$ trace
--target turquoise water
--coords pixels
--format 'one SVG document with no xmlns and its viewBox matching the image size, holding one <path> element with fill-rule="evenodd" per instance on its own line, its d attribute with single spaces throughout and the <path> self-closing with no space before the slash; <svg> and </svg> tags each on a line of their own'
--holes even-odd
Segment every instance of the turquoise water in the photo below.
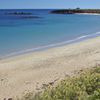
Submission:
<svg viewBox="0 0 100 100">
<path fill-rule="evenodd" d="M 66 15 L 56 14 L 52 14 L 48 13 L 52 10 L 0 10 L 0 57 L 9 56 L 33 51 L 51 47 L 58 46 L 65 44 L 72 43 L 76 41 L 79 41 L 84 39 L 91 38 L 96 36 L 100 36 L 100 16 L 98 15 Z M 14 11 L 21 12 L 30 12 L 33 14 L 30 16 L 38 16 L 38 18 L 25 18 L 26 16 L 7 15 L 7 12 L 16 12 Z"/>
</svg>

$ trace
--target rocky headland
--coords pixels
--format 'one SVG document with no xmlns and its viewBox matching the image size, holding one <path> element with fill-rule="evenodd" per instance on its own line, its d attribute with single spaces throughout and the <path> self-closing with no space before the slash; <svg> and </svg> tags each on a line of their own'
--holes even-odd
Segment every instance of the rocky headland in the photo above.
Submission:
<svg viewBox="0 0 100 100">
<path fill-rule="evenodd" d="M 85 14 L 83 13 L 94 14 L 100 14 L 100 9 L 82 9 L 79 8 L 75 9 L 66 9 L 54 10 L 49 13 L 56 14 L 75 14 L 80 13 Z"/>
</svg>

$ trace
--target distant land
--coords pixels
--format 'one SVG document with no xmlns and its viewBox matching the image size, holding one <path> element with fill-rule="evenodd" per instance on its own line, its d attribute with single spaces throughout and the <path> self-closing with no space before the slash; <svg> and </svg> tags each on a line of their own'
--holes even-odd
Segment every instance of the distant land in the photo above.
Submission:
<svg viewBox="0 0 100 100">
<path fill-rule="evenodd" d="M 9 12 L 5 14 L 9 15 L 32 15 L 32 13 L 28 12 Z"/>
<path fill-rule="evenodd" d="M 9 13 L 5 13 L 5 15 L 9 15 L 13 16 L 11 15 L 16 16 L 20 16 L 21 18 L 30 19 L 35 19 L 33 18 L 37 19 L 35 18 L 42 18 L 38 16 L 34 16 L 32 13 L 28 12 L 7 12 Z"/>
<path fill-rule="evenodd" d="M 85 13 L 92 14 L 90 13 L 95 14 L 100 14 L 100 9 L 83 9 L 78 8 L 74 9 L 66 9 L 54 10 L 49 13 L 60 14 L 70 14 L 83 13 L 84 14 Z"/>
</svg>

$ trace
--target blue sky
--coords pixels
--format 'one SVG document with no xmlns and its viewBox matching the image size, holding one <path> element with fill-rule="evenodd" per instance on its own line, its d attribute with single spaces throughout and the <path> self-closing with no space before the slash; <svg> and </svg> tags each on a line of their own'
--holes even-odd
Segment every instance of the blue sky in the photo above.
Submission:
<svg viewBox="0 0 100 100">
<path fill-rule="evenodd" d="M 83 8 L 100 8 L 100 0 L 0 0 L 0 8 L 4 9 L 9 8 L 7 9 L 20 8 L 27 8 L 25 9 L 30 8 L 44 8 L 42 9 L 47 8 L 74 8 L 78 7 Z"/>
</svg>

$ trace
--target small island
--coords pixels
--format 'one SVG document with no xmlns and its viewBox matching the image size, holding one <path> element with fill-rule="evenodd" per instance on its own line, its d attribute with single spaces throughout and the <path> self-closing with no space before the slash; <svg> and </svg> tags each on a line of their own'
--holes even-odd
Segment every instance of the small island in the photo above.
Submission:
<svg viewBox="0 0 100 100">
<path fill-rule="evenodd" d="M 100 14 L 100 9 L 83 9 L 77 8 L 75 9 L 64 9 L 58 10 L 54 10 L 49 13 L 54 14 L 79 14 L 77 13 L 82 14 L 87 14 L 85 13 L 90 14 Z"/>
<path fill-rule="evenodd" d="M 17 16 L 23 19 L 33 19 L 42 18 L 40 17 L 35 15 L 35 17 L 32 13 L 28 12 L 7 12 L 9 13 L 5 13 L 5 15 L 12 16 Z"/>
<path fill-rule="evenodd" d="M 9 15 L 32 15 L 32 13 L 28 12 L 9 12 L 5 14 Z"/>
</svg>

